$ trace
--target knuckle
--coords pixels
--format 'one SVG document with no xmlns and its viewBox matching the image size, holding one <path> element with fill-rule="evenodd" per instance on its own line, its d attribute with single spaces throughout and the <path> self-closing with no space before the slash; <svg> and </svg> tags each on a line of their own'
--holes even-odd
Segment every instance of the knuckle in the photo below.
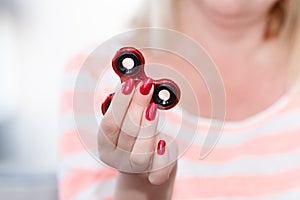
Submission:
<svg viewBox="0 0 300 200">
<path fill-rule="evenodd" d="M 149 167 L 150 161 L 150 156 L 146 154 L 131 154 L 130 160 L 133 167 L 140 169 L 145 169 Z"/>
<path fill-rule="evenodd" d="M 139 110 L 140 111 L 144 110 L 147 106 L 149 104 L 150 100 L 151 97 L 143 96 L 142 97 L 138 95 L 139 96 L 135 96 L 133 97 L 131 106 L 134 107 L 135 110 Z"/>
<path fill-rule="evenodd" d="M 127 116 L 127 120 L 133 124 L 139 124 L 139 122 L 140 122 L 143 111 L 142 109 L 132 108 L 128 110 Z"/>
<path fill-rule="evenodd" d="M 148 102 L 148 100 L 146 99 L 141 98 L 137 99 L 138 98 L 134 99 L 133 98 L 133 102 L 136 108 L 141 110 L 142 109 L 143 109 L 147 106 Z"/>
<path fill-rule="evenodd" d="M 126 140 L 129 142 L 123 142 L 119 143 L 117 147 L 115 148 L 121 153 L 130 153 L 132 146 L 133 141 L 131 140 Z"/>
<path fill-rule="evenodd" d="M 113 132 L 118 129 L 118 127 L 114 120 L 107 118 L 109 117 L 104 117 L 101 121 L 100 126 L 101 130 L 105 132 Z"/>
<path fill-rule="evenodd" d="M 135 138 L 137 136 L 139 128 L 138 130 L 138 127 L 126 126 L 125 126 L 121 128 L 122 131 L 125 136 L 130 138 L 134 137 Z"/>
<path fill-rule="evenodd" d="M 129 117 L 125 119 L 122 127 L 121 128 L 122 131 L 126 134 L 133 137 L 136 137 L 139 131 L 140 127 L 139 122 L 138 124 L 137 119 L 133 119 Z"/>
<path fill-rule="evenodd" d="M 99 135 L 98 133 L 97 143 L 98 151 L 100 152 L 104 152 L 108 149 L 110 149 L 114 148 L 115 145 L 113 144 L 111 140 L 109 140 L 109 138 L 104 135 L 100 133 Z"/>
</svg>

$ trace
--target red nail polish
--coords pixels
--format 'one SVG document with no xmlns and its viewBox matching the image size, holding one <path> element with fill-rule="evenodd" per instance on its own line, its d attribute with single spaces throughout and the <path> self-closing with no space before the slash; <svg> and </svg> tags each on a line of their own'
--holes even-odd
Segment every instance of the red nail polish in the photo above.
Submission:
<svg viewBox="0 0 300 200">
<path fill-rule="evenodd" d="M 154 103 L 150 103 L 146 110 L 145 116 L 147 120 L 152 121 L 155 119 L 157 109 L 157 105 Z"/>
<path fill-rule="evenodd" d="M 122 93 L 125 95 L 129 95 L 132 91 L 134 86 L 134 82 L 133 79 L 128 79 L 122 87 Z"/>
<path fill-rule="evenodd" d="M 143 82 L 143 84 L 140 88 L 140 93 L 144 95 L 148 95 L 151 89 L 153 81 L 151 78 L 146 78 Z"/>
<path fill-rule="evenodd" d="M 102 103 L 101 108 L 102 113 L 104 116 L 109 107 L 111 103 L 112 99 L 114 95 L 114 93 L 113 93 L 109 95 L 108 95 L 104 102 Z"/>
<path fill-rule="evenodd" d="M 159 140 L 157 147 L 157 154 L 159 155 L 163 155 L 165 152 L 165 148 L 166 144 L 165 140 Z"/>
</svg>

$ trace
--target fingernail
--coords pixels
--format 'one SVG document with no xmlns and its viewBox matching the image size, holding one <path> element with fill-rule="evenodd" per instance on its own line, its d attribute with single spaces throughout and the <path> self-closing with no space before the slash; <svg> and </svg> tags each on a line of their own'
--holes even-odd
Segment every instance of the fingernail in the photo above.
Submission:
<svg viewBox="0 0 300 200">
<path fill-rule="evenodd" d="M 132 91 L 134 86 L 134 82 L 133 79 L 128 79 L 122 87 L 122 93 L 125 95 L 129 95 Z"/>
<path fill-rule="evenodd" d="M 140 93 L 144 95 L 148 95 L 151 89 L 153 81 L 151 78 L 146 78 L 143 82 L 143 84 L 140 88 Z"/>
<path fill-rule="evenodd" d="M 159 140 L 157 147 L 157 154 L 159 155 L 163 155 L 165 152 L 165 148 L 166 144 L 165 140 Z"/>
<path fill-rule="evenodd" d="M 109 94 L 103 103 L 102 102 L 101 108 L 102 114 L 105 115 L 105 114 L 108 109 L 110 105 L 114 94 L 110 94 L 110 96 Z"/>
<path fill-rule="evenodd" d="M 146 112 L 145 116 L 147 120 L 152 121 L 155 119 L 157 109 L 157 105 L 154 103 L 150 103 L 146 110 Z"/>
</svg>

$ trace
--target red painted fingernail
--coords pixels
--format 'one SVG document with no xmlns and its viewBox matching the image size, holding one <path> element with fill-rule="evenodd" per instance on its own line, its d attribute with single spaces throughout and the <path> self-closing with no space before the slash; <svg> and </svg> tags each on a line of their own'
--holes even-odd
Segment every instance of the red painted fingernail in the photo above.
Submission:
<svg viewBox="0 0 300 200">
<path fill-rule="evenodd" d="M 125 95 L 129 95 L 132 91 L 134 86 L 134 82 L 133 79 L 128 79 L 122 87 L 122 93 Z"/>
<path fill-rule="evenodd" d="M 114 93 L 109 95 L 108 95 L 104 102 L 102 103 L 101 108 L 102 113 L 104 116 L 109 107 L 111 103 Z"/>
<path fill-rule="evenodd" d="M 147 120 L 152 121 L 155 119 L 157 109 L 157 105 L 154 103 L 150 103 L 146 110 L 145 116 Z"/>
<path fill-rule="evenodd" d="M 144 95 L 148 95 L 151 89 L 153 81 L 151 78 L 145 78 L 147 79 L 143 80 L 143 84 L 140 88 L 140 93 Z"/>
<path fill-rule="evenodd" d="M 163 155 L 165 152 L 165 148 L 166 144 L 165 140 L 159 140 L 157 147 L 157 154 L 159 155 Z"/>
</svg>

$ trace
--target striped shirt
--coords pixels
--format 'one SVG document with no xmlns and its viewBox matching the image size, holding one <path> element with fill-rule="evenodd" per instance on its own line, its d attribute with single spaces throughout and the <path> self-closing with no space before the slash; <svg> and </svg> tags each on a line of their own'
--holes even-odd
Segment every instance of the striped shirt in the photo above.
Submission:
<svg viewBox="0 0 300 200">
<path fill-rule="evenodd" d="M 292 90 L 267 109 L 245 120 L 236 122 L 226 122 L 223 127 L 221 136 L 212 152 L 203 159 L 199 159 L 201 145 L 211 125 L 209 120 L 194 117 L 177 108 L 166 113 L 164 123 L 159 126 L 161 132 L 175 134 L 184 129 L 188 135 L 189 129 L 189 124 L 197 121 L 201 121 L 197 127 L 196 136 L 189 147 L 184 152 L 178 162 L 178 169 L 174 188 L 173 199 L 198 199 L 221 200 L 229 199 L 236 200 L 262 200 L 266 199 L 279 200 L 285 199 L 294 200 L 300 200 L 300 84 L 296 84 Z M 61 111 L 60 129 L 61 133 L 60 146 L 59 195 L 61 200 L 77 199 L 89 200 L 112 199 L 116 181 L 117 171 L 97 161 L 96 146 L 96 139 L 97 127 L 88 121 L 85 128 L 76 126 L 76 115 L 95 115 L 98 111 L 97 122 L 101 121 L 101 114 L 100 109 L 101 103 L 109 93 L 113 92 L 115 86 L 119 81 L 117 77 L 109 67 L 103 79 L 100 82 L 92 71 L 86 76 L 99 85 L 96 91 L 92 91 L 95 99 L 93 113 L 82 113 L 74 112 L 74 103 L 75 83 L 80 69 L 90 52 L 83 52 L 71 59 L 66 68 L 64 77 L 60 111 Z M 76 92 L 82 92 L 82 96 L 87 95 L 83 87 L 76 87 Z"/>
</svg>

